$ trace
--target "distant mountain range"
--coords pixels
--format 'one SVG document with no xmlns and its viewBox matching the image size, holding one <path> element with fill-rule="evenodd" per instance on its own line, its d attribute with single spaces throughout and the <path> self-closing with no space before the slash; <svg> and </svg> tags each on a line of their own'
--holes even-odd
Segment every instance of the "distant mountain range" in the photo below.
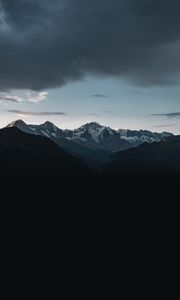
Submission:
<svg viewBox="0 0 180 300">
<path fill-rule="evenodd" d="M 75 130 L 64 130 L 60 129 L 53 124 L 49 122 L 39 125 L 28 125 L 21 120 L 16 120 L 8 125 L 7 127 L 16 127 L 25 132 L 30 133 L 36 135 L 40 135 L 45 136 L 51 139 L 64 148 L 69 148 L 75 152 L 82 151 L 82 148 L 78 147 L 78 145 L 92 150 L 98 150 L 111 152 L 115 152 L 135 147 L 146 142 L 148 143 L 157 142 L 161 141 L 163 139 L 174 135 L 168 132 L 157 133 L 145 130 L 127 130 L 123 129 L 115 130 L 109 127 L 103 126 L 95 122 L 88 123 Z"/>
<path fill-rule="evenodd" d="M 135 142 L 130 145 L 128 149 L 122 150 L 121 145 L 125 132 L 121 130 L 116 131 L 98 124 L 94 123 L 87 124 L 76 130 L 62 130 L 58 128 L 51 123 L 47 122 L 41 125 L 29 125 L 19 120 L 12 123 L 5 128 L 0 130 L 0 158 L 1 174 L 7 174 L 16 178 L 15 174 L 20 174 L 25 177 L 31 174 L 32 178 L 29 182 L 33 185 L 33 177 L 38 174 L 42 176 L 52 177 L 57 174 L 59 187 L 68 186 L 68 190 L 72 186 L 84 188 L 84 182 L 88 183 L 90 189 L 92 181 L 102 188 L 112 186 L 120 187 L 124 184 L 132 186 L 140 186 L 144 183 L 149 184 L 162 182 L 164 187 L 170 183 L 174 183 L 179 180 L 180 174 L 180 136 L 174 136 L 169 133 L 164 133 L 160 134 L 147 131 L 126 131 L 126 136 L 141 144 L 135 147 Z M 117 136 L 119 136 L 119 141 L 115 144 L 120 146 L 121 151 L 114 152 L 106 150 L 109 146 L 112 135 L 117 142 Z M 142 143 L 145 138 L 149 142 Z M 87 142 L 86 146 L 80 142 Z"/>
<path fill-rule="evenodd" d="M 39 125 L 28 125 L 20 119 L 9 124 L 6 128 L 17 128 L 24 132 L 35 135 L 43 136 L 50 139 L 57 144 L 60 148 L 73 155 L 82 159 L 92 167 L 97 167 L 108 162 L 112 153 L 113 152 L 105 150 L 97 149 L 92 149 L 85 145 L 81 145 L 81 143 L 76 142 L 72 139 L 68 138 L 66 130 L 62 130 L 57 127 L 53 124 L 49 122 L 48 121 L 43 124 Z"/>
</svg>

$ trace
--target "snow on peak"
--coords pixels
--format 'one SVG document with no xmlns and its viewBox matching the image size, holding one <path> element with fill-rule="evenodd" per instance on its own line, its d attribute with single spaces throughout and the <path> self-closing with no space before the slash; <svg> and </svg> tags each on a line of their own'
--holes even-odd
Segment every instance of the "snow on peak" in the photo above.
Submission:
<svg viewBox="0 0 180 300">
<path fill-rule="evenodd" d="M 172 134 L 166 132 L 160 133 L 153 132 L 145 130 L 132 130 L 124 129 L 114 130 L 109 127 L 103 126 L 96 122 L 91 122 L 84 125 L 74 130 L 62 130 L 57 127 L 52 123 L 48 121 L 40 125 L 27 125 L 24 121 L 20 120 L 16 120 L 8 125 L 7 127 L 17 127 L 21 130 L 25 132 L 37 135 L 41 135 L 58 140 L 64 138 L 70 140 L 74 142 L 79 143 L 91 148 L 95 147 L 99 149 L 106 149 L 113 151 L 117 151 L 127 148 L 134 147 L 146 142 L 150 143 L 159 141 L 172 135 Z"/>
<path fill-rule="evenodd" d="M 104 129 L 104 127 L 98 123 L 96 122 L 90 122 L 92 123 L 88 123 L 75 130 L 74 130 L 73 134 L 73 138 L 77 139 L 78 138 L 87 140 L 86 139 L 90 137 L 91 137 L 91 139 L 95 141 L 97 144 L 99 141 L 99 139 L 101 134 Z"/>
<path fill-rule="evenodd" d="M 80 127 L 79 129 L 91 130 L 95 130 L 99 128 L 102 128 L 103 126 L 96 122 L 92 122 L 88 123 Z"/>
<path fill-rule="evenodd" d="M 30 127 L 29 128 L 29 124 L 28 126 L 24 121 L 19 119 L 20 120 L 16 120 L 7 125 L 6 127 L 16 127 L 22 131 L 29 133 L 32 133 L 32 131 Z"/>
<path fill-rule="evenodd" d="M 48 121 L 45 122 L 41 125 L 50 126 L 54 126 L 54 124 L 52 122 Z"/>
<path fill-rule="evenodd" d="M 53 128 L 53 129 L 57 127 L 52 123 L 48 121 L 44 122 L 46 123 L 41 124 L 42 127 L 49 128 Z"/>
<path fill-rule="evenodd" d="M 16 120 L 7 125 L 6 127 L 16 127 L 23 126 L 27 126 L 27 125 L 23 120 L 19 119 L 17 120 Z"/>
</svg>

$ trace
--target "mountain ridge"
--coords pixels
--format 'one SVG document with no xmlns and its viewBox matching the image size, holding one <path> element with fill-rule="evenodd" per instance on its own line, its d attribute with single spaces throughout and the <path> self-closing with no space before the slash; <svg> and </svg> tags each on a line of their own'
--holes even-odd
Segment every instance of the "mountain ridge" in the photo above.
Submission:
<svg viewBox="0 0 180 300">
<path fill-rule="evenodd" d="M 37 171 L 43 173 L 44 171 L 48 174 L 50 171 L 61 175 L 62 177 L 66 175 L 70 176 L 71 173 L 75 173 L 79 171 L 83 173 L 87 168 L 85 163 L 80 159 L 73 156 L 66 152 L 50 139 L 44 136 L 34 135 L 24 132 L 16 127 L 10 128 L 4 128 L 0 130 L 0 155 L 1 171 L 9 172 L 9 168 L 13 172 L 19 172 L 17 173 L 32 171 Z"/>
<path fill-rule="evenodd" d="M 120 129 L 116 130 L 106 126 L 103 126 L 96 122 L 91 122 L 83 125 L 76 129 L 72 130 L 67 129 L 63 130 L 59 128 L 52 123 L 48 121 L 44 123 L 39 125 L 27 124 L 21 120 L 15 120 L 6 127 L 17 127 L 21 130 L 32 134 L 45 136 L 49 138 L 58 143 L 64 140 L 65 144 L 68 141 L 73 143 L 73 145 L 77 145 L 88 148 L 92 150 L 103 150 L 111 152 L 115 152 L 135 147 L 146 142 L 150 143 L 154 142 L 158 142 L 163 139 L 173 135 L 172 133 L 166 132 L 159 133 L 146 130 L 138 130 Z"/>
<path fill-rule="evenodd" d="M 52 123 L 48 121 L 42 124 L 38 125 L 33 125 L 31 124 L 27 125 L 24 121 L 20 120 L 15 120 L 17 121 L 12 122 L 4 128 L 9 128 L 16 127 L 21 130 L 25 132 L 30 134 L 44 136 L 51 139 L 54 142 L 62 149 L 63 149 L 69 153 L 84 160 L 89 166 L 94 167 L 98 167 L 105 163 L 109 161 L 111 155 L 111 151 L 97 150 L 91 149 L 83 145 L 73 142 L 73 140 L 66 139 L 66 134 L 64 134 L 63 130 L 57 127 Z"/>
<path fill-rule="evenodd" d="M 0 156 L 1 174 L 14 179 L 19 176 L 25 179 L 29 177 L 33 186 L 36 175 L 46 177 L 45 180 L 49 185 L 50 179 L 56 177 L 58 181 L 58 186 L 65 187 L 69 190 L 71 186 L 83 188 L 83 183 L 86 182 L 91 190 L 92 182 L 99 189 L 103 191 L 107 188 L 118 189 L 124 186 L 136 188 L 137 187 L 148 186 L 149 189 L 151 186 L 172 187 L 179 187 L 180 165 L 180 136 L 171 136 L 159 142 L 150 143 L 145 143 L 137 147 L 117 152 L 111 156 L 110 161 L 106 163 L 98 170 L 97 168 L 93 170 L 81 159 L 69 153 L 60 147 L 48 137 L 30 134 L 21 130 L 16 127 L 5 128 L 0 130 Z"/>
<path fill-rule="evenodd" d="M 113 154 L 111 162 L 107 164 L 106 168 L 110 171 L 120 173 L 120 172 L 129 174 L 134 173 L 148 173 L 156 171 L 157 174 L 163 172 L 167 173 L 171 171 L 174 173 L 176 172 L 180 173 L 180 135 L 178 136 L 171 136 L 159 142 L 155 142 L 150 144 L 146 143 L 142 144 L 137 147 L 118 152 Z"/>
</svg>

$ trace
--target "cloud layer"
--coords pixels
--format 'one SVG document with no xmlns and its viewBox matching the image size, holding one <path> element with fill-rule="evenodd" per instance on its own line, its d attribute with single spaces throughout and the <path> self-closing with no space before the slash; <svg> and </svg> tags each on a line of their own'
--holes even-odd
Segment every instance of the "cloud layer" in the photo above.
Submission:
<svg viewBox="0 0 180 300">
<path fill-rule="evenodd" d="M 27 92 L 26 95 L 26 97 L 21 97 L 9 94 L 5 94 L 1 93 L 0 96 L 0 102 L 7 103 L 7 102 L 18 103 L 22 102 L 25 99 L 30 102 L 36 103 L 40 103 L 46 100 L 48 96 L 48 92 L 40 92 L 36 94 L 33 94 L 29 92 Z"/>
<path fill-rule="evenodd" d="M 97 98 L 107 98 L 109 97 L 103 94 L 94 94 L 90 97 Z"/>
<path fill-rule="evenodd" d="M 174 118 L 180 118 L 180 112 L 175 112 L 171 113 L 166 113 L 154 114 L 151 115 L 155 116 L 163 116 L 161 117 L 165 116 L 163 117 Z"/>
<path fill-rule="evenodd" d="M 95 74 L 105 76 L 120 76 L 141 85 L 168 84 L 174 83 L 180 72 L 180 20 L 179 16 L 180 6 L 179 0 L 81 0 L 0 0 L 0 47 L 1 51 L 0 60 L 1 71 L 0 76 L 0 89 L 28 89 L 39 90 L 63 85 L 67 82 L 80 79 L 87 74 Z"/>
<path fill-rule="evenodd" d="M 31 102 L 35 103 L 39 103 L 45 100 L 46 100 L 46 99 L 48 96 L 48 92 L 40 92 L 36 95 L 33 96 L 29 91 L 27 94 L 28 101 L 29 100 Z"/>
<path fill-rule="evenodd" d="M 8 110 L 8 112 L 18 115 L 23 116 L 54 116 L 56 115 L 63 116 L 67 115 L 63 112 L 53 112 L 49 111 L 37 112 L 26 111 L 16 110 Z"/>
<path fill-rule="evenodd" d="M 0 102 L 2 102 L 7 103 L 5 102 L 19 103 L 23 101 L 23 98 L 22 98 L 18 96 L 3 95 L 0 95 Z"/>
</svg>

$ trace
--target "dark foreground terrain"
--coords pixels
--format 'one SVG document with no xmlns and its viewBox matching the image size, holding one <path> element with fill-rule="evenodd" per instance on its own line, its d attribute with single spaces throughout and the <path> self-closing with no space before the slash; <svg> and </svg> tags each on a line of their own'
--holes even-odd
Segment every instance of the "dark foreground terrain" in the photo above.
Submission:
<svg viewBox="0 0 180 300">
<path fill-rule="evenodd" d="M 115 185 L 119 185 L 120 181 L 126 185 L 130 185 L 151 187 L 152 186 L 164 188 L 171 187 L 177 188 L 179 183 L 180 173 L 180 136 L 172 136 L 174 137 L 169 137 L 159 142 L 155 142 L 150 144 L 145 143 L 135 148 L 129 149 L 124 151 L 118 152 L 113 155 L 111 160 L 104 168 L 104 174 L 110 178 L 115 181 Z"/>
<path fill-rule="evenodd" d="M 85 192 L 84 196 L 88 197 L 89 193 L 93 194 L 96 190 L 104 194 L 108 191 L 116 191 L 121 194 L 122 191 L 131 192 L 145 189 L 149 191 L 157 189 L 177 189 L 180 176 L 180 137 L 170 137 L 158 143 L 144 144 L 135 148 L 119 152 L 113 155 L 110 162 L 105 164 L 101 169 L 90 168 L 85 161 L 65 151 L 51 140 L 45 137 L 26 133 L 14 127 L 15 128 L 5 128 L 0 130 L 0 166 L 1 182 L 8 180 L 9 183 L 22 182 L 28 187 L 29 191 L 37 187 L 43 191 L 50 189 L 59 193 L 63 192 L 81 194 Z"/>
</svg>

